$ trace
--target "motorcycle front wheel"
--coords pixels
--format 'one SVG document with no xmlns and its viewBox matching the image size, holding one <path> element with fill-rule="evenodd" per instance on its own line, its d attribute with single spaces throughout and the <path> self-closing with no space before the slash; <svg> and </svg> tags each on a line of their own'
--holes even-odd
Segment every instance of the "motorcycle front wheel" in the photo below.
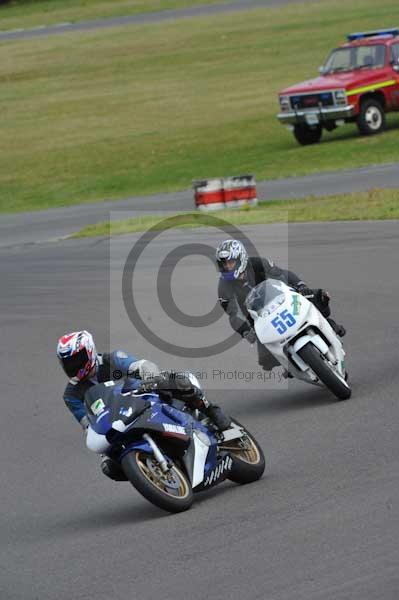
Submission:
<svg viewBox="0 0 399 600">
<path fill-rule="evenodd" d="M 131 484 L 148 500 L 155 505 L 164 510 L 173 513 L 180 512 L 189 509 L 193 501 L 193 494 L 190 482 L 185 474 L 174 464 L 164 473 L 154 455 L 138 450 L 129 453 L 123 457 L 121 462 L 123 470 Z"/>
<path fill-rule="evenodd" d="M 351 389 L 347 382 L 337 374 L 324 356 L 312 343 L 307 343 L 304 347 L 299 350 L 298 353 L 302 359 L 314 372 L 320 380 L 338 399 L 343 400 L 350 398 L 351 394 Z"/>
</svg>

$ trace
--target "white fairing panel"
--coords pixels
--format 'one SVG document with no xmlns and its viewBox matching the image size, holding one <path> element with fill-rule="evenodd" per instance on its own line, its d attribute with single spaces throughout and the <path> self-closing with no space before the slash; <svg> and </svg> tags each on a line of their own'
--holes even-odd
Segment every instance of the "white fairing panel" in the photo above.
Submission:
<svg viewBox="0 0 399 600">
<path fill-rule="evenodd" d="M 105 436 L 97 433 L 89 426 L 87 430 L 86 445 L 88 449 L 96 453 L 100 454 L 105 452 L 111 447 L 107 440 Z"/>
<path fill-rule="evenodd" d="M 230 441 L 234 439 L 239 439 L 243 436 L 243 432 L 242 428 L 234 423 L 231 423 L 229 429 L 225 430 L 223 433 L 223 440 L 226 441 Z"/>
<path fill-rule="evenodd" d="M 291 372 L 295 377 L 314 383 L 318 383 L 317 378 L 301 358 L 298 353 L 302 347 L 308 343 L 313 343 L 330 362 L 340 376 L 345 377 L 345 353 L 341 342 L 328 322 L 311 302 L 281 282 L 273 282 L 274 289 L 281 289 L 281 293 L 267 302 L 268 297 L 266 292 L 260 299 L 265 301 L 265 305 L 258 305 L 255 310 L 251 310 L 251 315 L 254 319 L 254 327 L 259 341 L 272 353 L 282 366 Z M 290 341 L 295 337 L 295 342 L 291 346 Z M 290 361 L 286 354 L 290 355 Z"/>
<path fill-rule="evenodd" d="M 293 345 L 292 350 L 294 353 L 298 353 L 300 349 L 310 342 L 319 349 L 322 354 L 327 354 L 328 350 L 328 346 L 320 336 L 316 334 L 311 335 L 304 335 L 297 340 Z"/>
<path fill-rule="evenodd" d="M 300 297 L 298 293 L 292 293 L 286 286 L 286 293 L 284 302 L 278 306 L 277 310 L 268 315 L 266 312 L 262 314 L 256 319 L 254 327 L 258 338 L 263 344 L 275 344 L 279 345 L 283 342 L 295 336 L 303 324 L 309 320 L 309 312 L 312 312 L 313 305 L 304 297 Z M 295 317 L 292 309 L 295 308 Z"/>
<path fill-rule="evenodd" d="M 193 476 L 192 487 L 194 488 L 202 482 L 204 478 L 204 472 L 206 460 L 208 454 L 209 446 L 209 442 L 208 444 L 203 441 L 194 430 L 193 436 L 195 449 Z"/>
</svg>

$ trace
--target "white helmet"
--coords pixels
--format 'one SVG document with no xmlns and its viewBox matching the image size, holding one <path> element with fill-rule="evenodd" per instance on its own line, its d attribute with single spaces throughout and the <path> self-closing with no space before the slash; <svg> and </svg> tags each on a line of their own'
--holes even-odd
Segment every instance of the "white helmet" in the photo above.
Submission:
<svg viewBox="0 0 399 600">
<path fill-rule="evenodd" d="M 221 243 L 216 250 L 216 259 L 219 271 L 223 279 L 230 280 L 238 279 L 245 271 L 248 263 L 248 255 L 244 246 L 239 240 L 229 239 Z"/>
</svg>

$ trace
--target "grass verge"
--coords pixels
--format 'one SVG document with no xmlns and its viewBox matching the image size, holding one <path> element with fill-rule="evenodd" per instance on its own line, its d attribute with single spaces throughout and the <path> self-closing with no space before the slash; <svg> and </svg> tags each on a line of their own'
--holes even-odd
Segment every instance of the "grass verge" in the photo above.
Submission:
<svg viewBox="0 0 399 600">
<path fill-rule="evenodd" d="M 376 189 L 365 193 L 356 193 L 348 195 L 315 198 L 311 197 L 301 200 L 284 200 L 261 202 L 257 207 L 234 210 L 225 210 L 210 214 L 210 219 L 206 213 L 182 213 L 174 215 L 175 221 L 173 229 L 202 227 L 208 225 L 212 226 L 212 215 L 222 219 L 233 225 L 241 225 L 264 224 L 278 222 L 291 222 L 371 220 L 399 219 L 399 190 L 380 190 Z M 145 231 L 151 228 L 158 230 L 163 230 L 169 227 L 171 216 L 164 217 L 147 215 L 128 219 L 123 221 L 103 222 L 86 227 L 70 237 L 77 238 L 103 236 L 107 237 L 112 236 Z"/>
<path fill-rule="evenodd" d="M 277 93 L 282 87 L 313 75 L 331 48 L 342 42 L 347 31 L 387 26 L 399 20 L 398 0 L 380 0 L 376 14 L 375 0 L 330 0 L 308 3 L 157 24 L 119 28 L 0 43 L 2 58 L 0 62 L 0 212 L 33 210 L 189 188 L 193 179 L 254 173 L 258 180 L 399 161 L 399 113 L 389 115 L 387 132 L 380 136 L 361 137 L 353 124 L 324 135 L 321 143 L 305 147 L 298 146 L 293 137 L 275 118 L 278 111 Z"/>
</svg>

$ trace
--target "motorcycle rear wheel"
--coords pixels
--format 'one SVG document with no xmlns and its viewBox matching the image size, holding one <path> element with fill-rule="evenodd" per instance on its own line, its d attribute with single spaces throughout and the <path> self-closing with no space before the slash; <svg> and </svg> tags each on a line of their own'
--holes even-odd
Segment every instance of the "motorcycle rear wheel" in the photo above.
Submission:
<svg viewBox="0 0 399 600">
<path fill-rule="evenodd" d="M 298 353 L 304 362 L 311 367 L 311 368 L 323 384 L 340 400 L 345 400 L 350 398 L 351 394 L 351 389 L 349 385 L 337 375 L 321 353 L 312 343 L 307 343 L 304 347 L 299 350 Z"/>
<path fill-rule="evenodd" d="M 148 500 L 155 505 L 164 510 L 173 513 L 181 512 L 190 508 L 193 501 L 193 494 L 191 485 L 187 477 L 174 463 L 166 473 L 163 472 L 159 464 L 153 455 L 137 450 L 139 451 L 133 451 L 123 457 L 121 464 L 126 475 L 131 484 Z"/>
<path fill-rule="evenodd" d="M 265 468 L 265 458 L 262 449 L 253 437 L 241 424 L 235 420 L 233 421 L 245 431 L 245 437 L 238 440 L 232 440 L 227 442 L 223 442 L 221 449 L 228 451 L 233 461 L 233 465 L 228 477 L 229 480 L 239 484 L 245 484 L 253 482 L 259 479 L 263 475 Z"/>
</svg>

